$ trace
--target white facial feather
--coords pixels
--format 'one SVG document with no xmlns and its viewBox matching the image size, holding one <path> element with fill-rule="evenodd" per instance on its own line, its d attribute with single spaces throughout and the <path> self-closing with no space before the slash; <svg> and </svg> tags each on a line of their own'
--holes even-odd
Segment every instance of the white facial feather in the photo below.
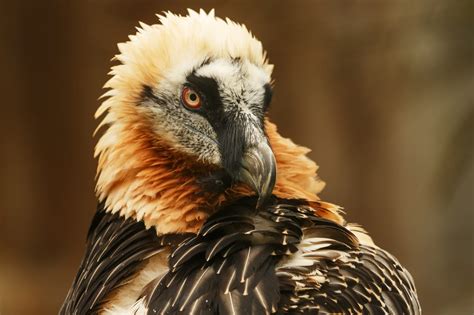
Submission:
<svg viewBox="0 0 474 315">
<path fill-rule="evenodd" d="M 261 117 L 256 116 L 255 109 L 262 110 L 266 85 L 270 83 L 270 76 L 261 68 L 245 60 L 226 58 L 212 60 L 208 58 L 204 60 L 189 61 L 171 68 L 168 73 L 164 74 L 157 85 L 151 87 L 157 99 L 161 99 L 161 103 L 148 99 L 142 103 L 143 107 L 148 109 L 153 115 L 153 127 L 158 137 L 165 139 L 173 143 L 174 147 L 204 162 L 216 165 L 221 165 L 221 157 L 216 133 L 207 119 L 198 113 L 190 111 L 184 107 L 180 99 L 182 90 L 187 83 L 187 77 L 191 74 L 201 77 L 211 78 L 216 81 L 224 112 L 231 113 L 235 118 L 248 126 L 246 130 L 246 137 L 250 143 L 256 143 L 264 137 L 261 125 Z"/>
</svg>

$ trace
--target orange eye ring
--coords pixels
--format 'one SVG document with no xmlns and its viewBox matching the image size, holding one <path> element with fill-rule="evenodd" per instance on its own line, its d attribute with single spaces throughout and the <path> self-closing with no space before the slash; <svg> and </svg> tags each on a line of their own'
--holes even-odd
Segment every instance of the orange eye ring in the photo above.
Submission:
<svg viewBox="0 0 474 315">
<path fill-rule="evenodd" d="M 198 93 L 189 87 L 184 87 L 182 91 L 181 98 L 182 101 L 185 106 L 186 107 L 193 110 L 199 109 L 201 106 L 201 99 Z"/>
</svg>

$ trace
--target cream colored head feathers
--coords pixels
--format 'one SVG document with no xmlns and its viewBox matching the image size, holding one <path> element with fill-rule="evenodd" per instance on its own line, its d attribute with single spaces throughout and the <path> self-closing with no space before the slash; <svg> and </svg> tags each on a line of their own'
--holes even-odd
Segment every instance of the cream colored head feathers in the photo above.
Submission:
<svg viewBox="0 0 474 315">
<path fill-rule="evenodd" d="M 196 231 L 205 219 L 220 202 L 239 194 L 249 194 L 248 190 L 236 187 L 222 194 L 216 195 L 209 192 L 202 192 L 195 174 L 199 172 L 199 163 L 194 163 L 192 155 L 182 154 L 193 148 L 188 139 L 180 141 L 175 140 L 181 136 L 177 128 L 186 119 L 180 109 L 168 108 L 165 114 L 145 101 L 143 88 L 147 88 L 164 101 L 174 102 L 174 92 L 190 72 L 210 60 L 241 60 L 240 69 L 253 78 L 252 84 L 264 84 L 271 80 L 272 65 L 268 64 L 261 43 L 242 25 L 215 17 L 213 12 L 196 12 L 189 10 L 189 14 L 183 17 L 169 13 L 159 17 L 161 23 L 149 26 L 142 23 L 136 34 L 131 36 L 129 41 L 118 45 L 120 53 L 115 58 L 120 64 L 113 66 L 110 73 L 112 77 L 104 86 L 109 90 L 104 94 L 105 100 L 97 111 L 96 118 L 103 117 L 98 129 L 102 126 L 106 129 L 97 144 L 95 154 L 98 159 L 97 192 L 99 200 L 105 202 L 106 210 L 144 221 L 148 227 L 156 226 L 158 233 Z M 316 164 L 306 157 L 307 149 L 297 146 L 278 134 L 274 125 L 265 120 L 265 129 L 276 158 L 278 169 L 277 182 L 273 193 L 279 197 L 317 199 L 316 195 L 324 185 L 316 179 Z M 196 116 L 194 124 L 209 134 L 200 141 L 209 141 L 209 146 L 204 150 L 200 144 L 198 158 L 205 162 L 204 154 L 218 156 L 211 139 L 214 133 L 201 116 Z M 250 96 L 260 99 L 264 93 L 257 91 Z M 219 159 L 210 157 L 207 162 L 211 164 Z M 176 119 L 164 119 L 165 115 Z M 220 71 L 217 66 L 212 71 Z M 223 69 L 220 75 L 226 76 Z"/>
<path fill-rule="evenodd" d="M 133 102 L 140 97 L 143 85 L 156 84 L 165 76 L 183 75 L 190 69 L 209 58 L 242 58 L 262 68 L 270 77 L 273 66 L 267 63 L 266 55 L 261 43 L 245 27 L 228 19 L 224 20 L 214 16 L 213 10 L 207 14 L 203 11 L 197 12 L 190 10 L 188 16 L 175 15 L 169 12 L 162 16 L 158 16 L 161 24 L 149 25 L 141 23 L 136 34 L 129 36 L 130 41 L 118 44 L 120 54 L 114 57 L 122 64 L 113 67 L 110 73 L 114 76 L 103 86 L 112 89 L 113 92 L 104 95 L 119 97 L 126 101 Z M 100 116 L 106 110 L 114 106 L 104 102 L 97 112 L 96 117 Z"/>
</svg>

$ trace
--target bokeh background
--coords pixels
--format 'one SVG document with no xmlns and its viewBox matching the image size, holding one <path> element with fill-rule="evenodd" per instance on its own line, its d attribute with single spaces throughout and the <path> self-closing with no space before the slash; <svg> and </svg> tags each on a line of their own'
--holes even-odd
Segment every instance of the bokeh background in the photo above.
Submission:
<svg viewBox="0 0 474 315">
<path fill-rule="evenodd" d="M 474 79 L 473 52 L 474 10 L 472 1 L 315 1 L 166 1 L 160 0 L 0 1 L 0 84 L 1 88 L 0 149 L 0 315 L 56 314 L 77 269 L 83 251 L 86 231 L 96 205 L 94 194 L 95 160 L 91 157 L 95 141 L 91 136 L 97 122 L 92 119 L 118 42 L 125 41 L 139 21 L 157 23 L 156 13 L 166 10 L 184 14 L 186 8 L 216 8 L 217 15 L 245 23 L 263 43 L 275 68 L 276 85 L 271 115 L 283 134 L 313 149 L 311 156 L 320 164 L 320 175 L 328 183 L 321 198 L 344 206 L 350 220 L 363 224 L 381 246 L 395 254 L 414 275 L 425 314 L 474 314 L 473 263 L 473 191 Z"/>
</svg>

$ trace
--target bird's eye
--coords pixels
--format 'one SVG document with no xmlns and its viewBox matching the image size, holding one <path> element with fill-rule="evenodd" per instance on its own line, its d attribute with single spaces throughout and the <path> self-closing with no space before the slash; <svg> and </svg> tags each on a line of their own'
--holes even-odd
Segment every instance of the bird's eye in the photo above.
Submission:
<svg viewBox="0 0 474 315">
<path fill-rule="evenodd" d="M 202 104 L 201 103 L 201 99 L 198 93 L 192 89 L 188 87 L 185 87 L 182 91 L 181 98 L 184 105 L 186 107 L 189 109 L 195 110 L 200 108 Z"/>
</svg>

